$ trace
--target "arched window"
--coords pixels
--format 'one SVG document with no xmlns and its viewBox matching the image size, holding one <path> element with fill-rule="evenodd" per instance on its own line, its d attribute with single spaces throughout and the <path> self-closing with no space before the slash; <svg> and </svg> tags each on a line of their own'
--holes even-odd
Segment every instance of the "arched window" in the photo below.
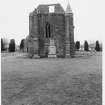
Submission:
<svg viewBox="0 0 105 105">
<path fill-rule="evenodd" d="M 47 21 L 46 26 L 46 38 L 50 38 L 51 36 L 51 34 L 50 31 L 51 33 L 50 29 L 50 25 Z"/>
</svg>

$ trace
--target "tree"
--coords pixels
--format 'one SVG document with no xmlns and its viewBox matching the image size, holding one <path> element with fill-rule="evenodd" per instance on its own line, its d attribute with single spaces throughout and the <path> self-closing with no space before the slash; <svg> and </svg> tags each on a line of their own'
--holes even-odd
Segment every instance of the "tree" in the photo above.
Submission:
<svg viewBox="0 0 105 105">
<path fill-rule="evenodd" d="M 96 51 L 100 51 L 101 50 L 100 45 L 98 40 L 97 39 L 95 49 Z"/>
<path fill-rule="evenodd" d="M 84 46 L 84 51 L 89 51 L 89 46 L 87 41 L 85 39 Z"/>
<path fill-rule="evenodd" d="M 103 50 L 102 45 L 101 43 L 100 45 L 100 51 L 102 51 Z"/>
<path fill-rule="evenodd" d="M 3 40 L 4 50 L 7 50 L 8 48 L 9 43 L 8 45 L 8 39 L 7 38 L 3 38 Z"/>
<path fill-rule="evenodd" d="M 1 38 L 1 51 L 6 51 L 8 48 L 8 39 L 5 38 Z"/>
<path fill-rule="evenodd" d="M 22 39 L 20 45 L 20 50 L 23 50 L 25 46 L 24 44 L 25 40 L 26 39 Z"/>
<path fill-rule="evenodd" d="M 80 49 L 80 41 L 76 41 L 75 45 L 75 49 L 78 50 Z"/>
<path fill-rule="evenodd" d="M 11 39 L 9 45 L 9 52 L 15 52 L 15 40 L 13 39 Z"/>
<path fill-rule="evenodd" d="M 3 39 L 1 37 L 1 51 L 3 51 L 4 50 Z"/>
</svg>

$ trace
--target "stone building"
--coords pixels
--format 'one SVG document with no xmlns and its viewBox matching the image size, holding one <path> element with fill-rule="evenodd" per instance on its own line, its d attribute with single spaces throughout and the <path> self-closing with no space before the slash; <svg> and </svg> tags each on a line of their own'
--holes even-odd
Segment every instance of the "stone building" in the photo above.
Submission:
<svg viewBox="0 0 105 105">
<path fill-rule="evenodd" d="M 69 4 L 68 4 L 65 12 L 64 10 L 60 4 L 59 3 L 57 4 L 39 5 L 34 11 L 30 13 L 29 18 L 29 36 L 27 38 L 27 42 L 26 40 L 27 47 L 29 54 L 33 54 L 38 56 L 41 57 L 74 57 L 75 52 L 74 49 L 74 29 L 73 18 L 73 14 L 71 8 Z"/>
</svg>

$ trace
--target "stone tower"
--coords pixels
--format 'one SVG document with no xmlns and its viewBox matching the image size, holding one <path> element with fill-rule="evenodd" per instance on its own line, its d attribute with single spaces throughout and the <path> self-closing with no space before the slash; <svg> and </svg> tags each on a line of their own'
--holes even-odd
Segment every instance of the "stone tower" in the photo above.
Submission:
<svg viewBox="0 0 105 105">
<path fill-rule="evenodd" d="M 74 57 L 74 32 L 73 17 L 73 13 L 71 9 L 70 4 L 67 5 L 67 8 L 65 12 L 64 10 L 60 4 L 59 3 L 57 4 L 42 4 L 37 7 L 34 11 L 30 13 L 29 18 L 29 36 L 27 38 L 27 48 L 29 53 L 33 55 L 36 55 L 40 57 L 52 57 L 50 56 L 59 57 Z M 50 12 L 50 8 L 52 8 L 53 6 L 54 11 L 52 12 Z M 53 45 L 52 43 L 53 41 Z"/>
<path fill-rule="evenodd" d="M 70 4 L 68 3 L 65 13 L 65 33 L 66 37 L 65 35 L 66 43 L 66 49 L 65 49 L 66 51 L 66 55 L 64 56 L 69 57 L 74 57 L 75 50 L 74 52 L 75 48 L 74 50 L 74 28 L 73 17 L 73 13 L 71 9 Z"/>
</svg>

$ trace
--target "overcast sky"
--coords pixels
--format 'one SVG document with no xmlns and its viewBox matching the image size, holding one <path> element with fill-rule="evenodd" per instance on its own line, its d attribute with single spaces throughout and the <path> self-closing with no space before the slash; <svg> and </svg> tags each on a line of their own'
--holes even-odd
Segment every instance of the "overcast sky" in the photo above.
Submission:
<svg viewBox="0 0 105 105">
<path fill-rule="evenodd" d="M 74 14 L 74 24 L 75 28 L 74 33 L 75 41 L 78 40 L 82 41 L 87 40 L 90 42 L 90 41 L 94 41 L 98 39 L 98 40 L 102 41 L 103 37 L 105 33 L 104 25 L 103 25 L 105 17 L 104 12 L 105 11 L 104 2 L 102 2 L 102 0 L 65 0 L 2 0 L 2 2 L 0 4 L 0 31 L 1 37 L 4 37 L 9 39 L 14 38 L 16 41 L 16 43 L 20 43 L 20 41 L 21 39 L 26 37 L 29 33 L 29 13 L 33 11 L 39 4 L 57 3 L 60 3 L 63 7 L 65 11 L 68 1 L 69 1 L 73 12 Z"/>
</svg>

